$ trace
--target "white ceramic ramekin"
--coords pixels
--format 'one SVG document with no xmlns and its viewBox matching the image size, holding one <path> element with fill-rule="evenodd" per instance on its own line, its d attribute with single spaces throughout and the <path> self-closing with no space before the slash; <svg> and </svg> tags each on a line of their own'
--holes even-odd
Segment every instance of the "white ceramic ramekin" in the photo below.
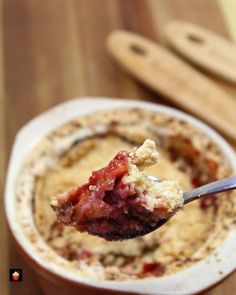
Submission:
<svg viewBox="0 0 236 295">
<path fill-rule="evenodd" d="M 120 293 L 131 294 L 133 293 L 138 294 L 194 294 L 206 289 L 214 285 L 236 269 L 236 229 L 230 231 L 224 241 L 217 249 L 217 260 L 214 254 L 188 268 L 173 275 L 142 280 L 116 281 L 100 281 L 86 278 L 75 275 L 69 275 L 55 264 L 53 267 L 49 266 L 46 261 L 42 260 L 33 249 L 31 243 L 24 235 L 22 230 L 18 224 L 16 218 L 15 200 L 16 196 L 15 192 L 16 182 L 23 162 L 26 156 L 43 137 L 55 128 L 64 123 L 78 116 L 107 109 L 122 108 L 132 108 L 134 107 L 151 110 L 154 112 L 167 114 L 186 121 L 190 123 L 207 134 L 220 148 L 229 162 L 232 168 L 236 173 L 236 158 L 232 149 L 224 139 L 212 129 L 205 124 L 191 116 L 172 108 L 160 105 L 137 101 L 116 99 L 96 98 L 81 98 L 68 101 L 55 107 L 32 120 L 18 132 L 12 152 L 7 175 L 7 180 L 5 196 L 5 206 L 6 214 L 10 230 L 23 255 L 37 272 L 42 286 L 46 294 L 80 294 L 116 294 Z"/>
</svg>

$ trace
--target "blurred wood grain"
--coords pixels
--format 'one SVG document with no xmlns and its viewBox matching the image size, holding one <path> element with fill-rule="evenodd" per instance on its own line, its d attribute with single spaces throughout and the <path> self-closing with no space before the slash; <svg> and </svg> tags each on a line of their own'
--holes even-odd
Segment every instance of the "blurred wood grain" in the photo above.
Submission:
<svg viewBox="0 0 236 295">
<path fill-rule="evenodd" d="M 33 117 L 58 103 L 74 97 L 83 96 L 103 96 L 140 99 L 166 104 L 165 99 L 149 90 L 131 78 L 112 61 L 105 48 L 105 41 L 108 33 L 116 29 L 125 29 L 139 33 L 153 40 L 164 44 L 161 32 L 164 24 L 170 19 L 177 18 L 193 22 L 215 31 L 225 36 L 230 37 L 221 11 L 216 0 L 130 0 L 126 1 L 116 0 L 3 0 L 3 19 L 1 18 L 0 44 L 1 48 L 0 61 L 0 160 L 0 187 L 2 193 L 7 161 L 16 131 Z M 3 207 L 1 201 L 0 210 L 0 241 L 1 245 L 0 282 L 0 294 L 25 295 L 37 295 L 42 294 L 37 283 L 34 273 L 20 257 L 13 244 L 7 237 L 6 226 L 3 215 Z M 208 295 L 234 295 L 236 291 L 236 275 L 234 274 L 216 287 L 204 293 Z M 8 284 L 8 266 L 22 268 L 24 273 L 24 279 L 22 283 Z M 236 87 L 213 77 L 210 77 L 232 94 L 236 95 Z M 7 251 L 9 255 L 9 264 L 7 260 Z M 6 291 L 10 285 L 10 292 Z"/>
<path fill-rule="evenodd" d="M 3 198 L 4 184 L 6 161 L 6 155 L 5 138 L 6 140 L 5 131 L 5 107 L 4 109 L 5 104 L 4 81 L 4 74 L 3 51 L 3 34 L 2 25 L 0 28 L 0 243 L 1 247 L 0 256 L 0 293 L 4 294 L 8 294 L 8 267 L 7 254 L 8 256 L 7 247 L 7 232 L 3 206 Z M 0 1 L 0 24 L 3 24 L 2 11 L 2 1 Z"/>
</svg>

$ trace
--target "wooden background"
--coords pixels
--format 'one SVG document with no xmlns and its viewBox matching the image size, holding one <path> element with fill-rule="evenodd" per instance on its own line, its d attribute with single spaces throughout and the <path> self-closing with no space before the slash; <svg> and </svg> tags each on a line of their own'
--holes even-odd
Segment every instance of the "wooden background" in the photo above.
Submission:
<svg viewBox="0 0 236 295">
<path fill-rule="evenodd" d="M 11 147 L 17 130 L 33 117 L 58 103 L 74 97 L 83 96 L 103 96 L 140 99 L 166 104 L 165 100 L 138 83 L 116 66 L 108 55 L 104 46 L 107 35 L 113 30 L 122 28 L 139 33 L 163 44 L 163 39 L 161 35 L 162 27 L 169 19 L 177 18 L 187 20 L 202 25 L 229 38 L 228 30 L 219 5 L 216 0 L 91 0 L 0 0 L 1 8 L 0 55 L 0 187 L 3 193 L 4 181 L 4 176 Z M 0 278 L 0 294 L 25 295 L 29 294 L 36 295 L 42 294 L 37 284 L 35 276 L 19 255 L 8 236 L 1 201 L 0 212 L 0 243 L 1 247 Z M 236 275 L 234 274 L 213 289 L 204 293 L 210 295 L 234 295 L 236 291 Z M 24 279 L 22 283 L 8 283 L 8 267 L 18 267 L 23 269 Z M 221 81 L 217 81 L 230 92 L 236 94 L 236 88 Z"/>
</svg>

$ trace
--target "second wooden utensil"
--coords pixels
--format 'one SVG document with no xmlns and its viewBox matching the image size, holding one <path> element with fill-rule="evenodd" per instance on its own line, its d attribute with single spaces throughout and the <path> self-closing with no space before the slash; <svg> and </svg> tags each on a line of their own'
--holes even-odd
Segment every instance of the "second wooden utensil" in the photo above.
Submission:
<svg viewBox="0 0 236 295">
<path fill-rule="evenodd" d="M 170 21 L 164 28 L 165 36 L 170 46 L 176 51 L 188 60 L 207 71 L 208 71 L 219 77 L 236 84 L 236 46 L 221 36 L 194 24 L 182 21 Z"/>
<path fill-rule="evenodd" d="M 175 104 L 205 120 L 227 136 L 232 139 L 236 140 L 236 134 L 235 130 L 236 124 L 236 100 L 219 87 L 205 76 L 166 49 L 147 39 L 131 32 L 123 31 L 116 31 L 109 36 L 107 45 L 110 53 L 126 70 L 142 82 L 163 95 Z"/>
</svg>

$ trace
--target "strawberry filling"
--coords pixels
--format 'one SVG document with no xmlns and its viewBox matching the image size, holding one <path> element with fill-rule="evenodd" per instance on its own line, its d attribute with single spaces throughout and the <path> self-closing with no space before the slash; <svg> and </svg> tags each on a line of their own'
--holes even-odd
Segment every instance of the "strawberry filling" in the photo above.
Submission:
<svg viewBox="0 0 236 295">
<path fill-rule="evenodd" d="M 137 236 L 137 232 L 141 235 L 150 230 L 150 228 L 158 220 L 158 214 L 154 214 L 145 207 L 145 199 L 138 196 L 137 191 L 134 184 L 130 183 L 126 183 L 122 181 L 122 177 L 128 173 L 128 165 L 129 153 L 126 151 L 121 151 L 115 157 L 107 166 L 97 171 L 93 172 L 87 183 L 80 187 L 72 189 L 64 194 L 57 197 L 58 202 L 57 206 L 51 206 L 56 212 L 58 221 L 68 225 L 74 226 L 78 230 L 82 232 L 86 231 L 91 234 L 103 237 L 108 240 L 115 240 Z M 160 214 L 165 210 L 164 206 L 160 206 Z M 157 213 L 158 208 L 154 210 Z"/>
</svg>

